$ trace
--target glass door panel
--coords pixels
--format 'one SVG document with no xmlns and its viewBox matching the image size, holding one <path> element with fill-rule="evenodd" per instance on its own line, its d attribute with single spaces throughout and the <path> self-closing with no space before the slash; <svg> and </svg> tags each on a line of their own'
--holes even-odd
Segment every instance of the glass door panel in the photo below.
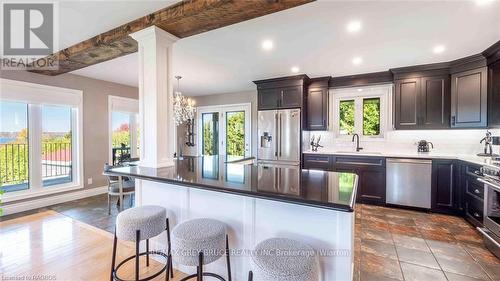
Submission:
<svg viewBox="0 0 500 281">
<path fill-rule="evenodd" d="M 218 151 L 219 145 L 219 112 L 212 112 L 210 113 L 202 113 L 202 155 L 219 155 L 219 149 Z"/>
<path fill-rule="evenodd" d="M 112 114 L 112 161 L 113 165 L 117 165 L 131 158 L 131 134 L 130 130 L 131 126 L 131 114 L 122 112 L 118 112 L 114 111 Z"/>
<path fill-rule="evenodd" d="M 232 112 L 226 112 L 226 121 L 225 119 L 226 127 L 226 138 L 225 142 L 227 161 L 231 161 L 241 159 L 245 157 L 245 111 L 234 111 Z"/>
<path fill-rule="evenodd" d="M 72 113 L 71 107 L 63 106 L 42 106 L 42 148 L 41 169 L 43 186 L 46 187 L 65 183 L 72 182 L 72 121 Z"/>
<path fill-rule="evenodd" d="M 28 104 L 19 102 L 14 102 L 0 101 L 0 185 L 5 192 L 10 192 L 14 191 L 25 190 L 29 188 L 29 157 L 28 134 Z"/>
</svg>

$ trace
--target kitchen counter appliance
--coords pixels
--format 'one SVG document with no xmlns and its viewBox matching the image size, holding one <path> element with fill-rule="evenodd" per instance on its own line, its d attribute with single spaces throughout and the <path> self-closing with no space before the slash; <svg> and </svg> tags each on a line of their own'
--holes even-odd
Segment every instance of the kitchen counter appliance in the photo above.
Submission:
<svg viewBox="0 0 500 281">
<path fill-rule="evenodd" d="M 297 166 L 300 165 L 300 161 L 301 113 L 301 109 L 286 109 L 282 110 L 266 110 L 258 112 L 258 134 L 259 138 L 258 151 L 258 163 L 264 163 L 293 165 Z"/>
<path fill-rule="evenodd" d="M 417 146 L 418 152 L 430 152 L 430 151 L 431 146 L 433 150 L 434 146 L 432 142 L 429 142 L 425 140 L 420 140 L 418 143 L 418 148 Z"/>
<path fill-rule="evenodd" d="M 386 160 L 386 203 L 390 204 L 415 207 L 429 209 L 431 208 L 431 194 L 432 160 L 411 159 L 396 159 L 390 158 Z"/>
<path fill-rule="evenodd" d="M 483 222 L 484 228 L 477 228 L 483 235 L 485 246 L 500 259 L 500 167 L 496 168 L 491 166 L 481 168 L 481 171 L 484 177 L 477 179 L 484 184 L 484 213 Z"/>
</svg>

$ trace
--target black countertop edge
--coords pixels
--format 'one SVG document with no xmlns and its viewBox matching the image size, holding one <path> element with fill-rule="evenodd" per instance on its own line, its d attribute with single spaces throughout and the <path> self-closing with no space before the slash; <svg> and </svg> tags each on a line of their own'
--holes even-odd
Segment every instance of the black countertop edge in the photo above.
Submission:
<svg viewBox="0 0 500 281">
<path fill-rule="evenodd" d="M 197 183 L 180 181 L 158 177 L 154 177 L 137 174 L 117 172 L 112 169 L 103 173 L 106 175 L 124 176 L 156 182 L 165 183 L 198 189 L 237 195 L 241 195 L 261 199 L 269 200 L 312 207 L 347 212 L 354 212 L 354 205 L 356 200 L 356 196 L 358 184 L 358 177 L 356 174 L 354 188 L 352 197 L 349 205 L 330 203 L 315 202 L 308 200 L 304 200 L 297 198 L 286 197 L 271 193 L 266 193 L 262 192 L 258 194 L 256 193 L 243 190 L 236 190 L 222 187 L 218 187 Z"/>
</svg>

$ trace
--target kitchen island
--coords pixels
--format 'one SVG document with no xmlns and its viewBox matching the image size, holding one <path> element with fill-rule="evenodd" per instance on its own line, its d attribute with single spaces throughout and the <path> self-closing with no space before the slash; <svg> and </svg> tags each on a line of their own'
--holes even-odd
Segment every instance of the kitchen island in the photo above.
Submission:
<svg viewBox="0 0 500 281">
<path fill-rule="evenodd" d="M 302 169 L 296 166 L 282 166 L 258 164 L 228 163 L 221 157 L 189 157 L 175 161 L 175 166 L 163 168 L 151 168 L 136 166 L 113 168 L 105 173 L 114 175 L 132 177 L 136 179 L 136 205 L 159 205 L 166 208 L 172 227 L 185 220 L 202 217 L 213 218 L 227 223 L 232 253 L 232 262 L 233 280 L 246 280 L 247 272 L 251 269 L 249 253 L 259 241 L 274 237 L 283 237 L 299 240 L 307 243 L 317 250 L 321 269 L 321 280 L 352 280 L 354 256 L 354 232 L 355 216 L 354 207 L 358 177 L 354 174 Z M 225 264 L 222 259 L 205 267 L 224 276 Z M 166 238 L 161 236 L 153 241 L 157 248 L 164 249 Z M 178 267 L 174 260 L 174 267 L 186 273 L 194 273 L 196 268 Z"/>
</svg>

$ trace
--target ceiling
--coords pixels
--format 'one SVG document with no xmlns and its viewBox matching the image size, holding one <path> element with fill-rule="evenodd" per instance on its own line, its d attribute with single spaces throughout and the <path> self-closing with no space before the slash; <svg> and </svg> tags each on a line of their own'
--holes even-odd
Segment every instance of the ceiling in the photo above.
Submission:
<svg viewBox="0 0 500 281">
<path fill-rule="evenodd" d="M 477 5 L 476 1 L 364 1 L 320 1 L 179 40 L 174 46 L 173 57 L 174 74 L 183 76 L 180 90 L 187 95 L 202 95 L 243 91 L 255 89 L 253 80 L 291 75 L 291 66 L 298 66 L 301 72 L 313 77 L 332 75 L 339 76 L 387 70 L 391 68 L 452 60 L 481 52 L 500 39 L 500 0 L 483 5 Z M 67 2 L 59 8 L 72 12 L 60 18 L 62 46 L 67 46 L 168 5 L 168 1 L 149 2 Z M 79 75 L 135 86 L 138 78 L 137 54 L 132 54 L 72 72 Z M 362 21 L 362 29 L 354 34 L 347 32 L 346 25 L 353 20 Z M 261 42 L 266 39 L 274 41 L 274 50 L 262 51 Z M 439 44 L 446 46 L 446 50 L 440 54 L 435 54 L 432 49 Z M 353 65 L 353 57 L 362 57 L 362 64 Z M 67 20 L 71 27 L 65 26 Z"/>
</svg>

